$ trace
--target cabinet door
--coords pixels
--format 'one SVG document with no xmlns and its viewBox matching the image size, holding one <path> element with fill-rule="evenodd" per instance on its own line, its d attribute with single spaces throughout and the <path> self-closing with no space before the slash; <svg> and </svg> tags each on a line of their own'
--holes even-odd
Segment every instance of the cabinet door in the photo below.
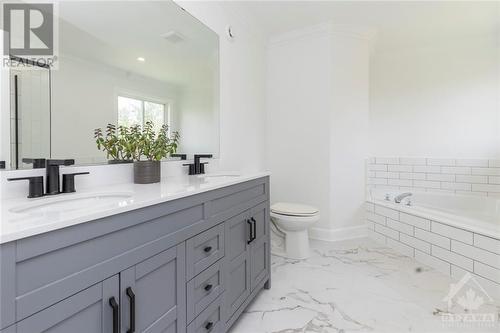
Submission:
<svg viewBox="0 0 500 333">
<path fill-rule="evenodd" d="M 132 267 L 121 273 L 121 283 L 120 287 L 121 299 L 121 318 L 122 322 L 121 333 L 133 332 L 142 333 L 162 332 L 166 333 L 185 332 L 186 327 L 185 278 L 185 245 L 181 244 L 160 253 Z"/>
<path fill-rule="evenodd" d="M 110 333 L 119 332 L 119 281 L 118 274 L 102 282 L 92 286 L 64 300 L 21 321 L 15 325 L 16 329 L 11 331 L 18 333 L 36 333 L 40 332 L 49 333 Z M 115 309 L 114 311 L 109 301 L 114 298 Z"/>
<path fill-rule="evenodd" d="M 270 243 L 269 230 L 270 216 L 267 202 L 250 209 L 250 219 L 253 224 L 255 229 L 254 231 L 255 235 L 253 240 L 250 245 L 251 269 L 251 291 L 253 291 L 264 279 L 268 277 L 270 261 Z"/>
<path fill-rule="evenodd" d="M 250 294 L 250 258 L 249 245 L 250 235 L 249 212 L 247 211 L 230 219 L 225 222 L 225 235 L 226 247 L 225 266 L 224 270 L 225 274 L 224 282 L 226 292 L 224 304 L 224 317 L 226 321 L 229 321 L 234 313 L 248 297 Z"/>
</svg>

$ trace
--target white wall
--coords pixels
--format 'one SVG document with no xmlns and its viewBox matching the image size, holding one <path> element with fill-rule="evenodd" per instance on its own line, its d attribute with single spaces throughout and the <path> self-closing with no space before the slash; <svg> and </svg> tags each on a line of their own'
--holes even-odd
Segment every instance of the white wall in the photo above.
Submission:
<svg viewBox="0 0 500 333">
<path fill-rule="evenodd" d="M 364 162 L 367 155 L 369 49 L 371 36 L 364 29 L 326 24 L 322 24 L 273 37 L 268 50 L 267 80 L 268 146 L 268 161 L 271 172 L 271 201 L 288 201 L 312 204 L 321 210 L 321 220 L 311 231 L 311 237 L 330 240 L 350 237 L 362 232 L 364 216 L 363 203 L 365 199 Z"/>
<path fill-rule="evenodd" d="M 248 16 L 240 12 L 236 12 L 230 2 L 196 1 L 177 1 L 177 3 L 220 35 L 220 168 L 226 170 L 236 170 L 251 171 L 264 169 L 265 127 L 264 92 L 265 39 L 257 24 L 248 20 Z M 226 28 L 229 24 L 233 27 L 236 38 L 232 41 L 226 37 Z"/>
<path fill-rule="evenodd" d="M 417 156 L 471 158 L 500 158 L 500 152 L 500 82 L 500 54 L 497 40 L 492 35 L 473 38 L 386 50 L 378 49 L 374 52 L 371 60 L 370 103 L 371 144 L 370 151 L 372 156 Z"/>
</svg>

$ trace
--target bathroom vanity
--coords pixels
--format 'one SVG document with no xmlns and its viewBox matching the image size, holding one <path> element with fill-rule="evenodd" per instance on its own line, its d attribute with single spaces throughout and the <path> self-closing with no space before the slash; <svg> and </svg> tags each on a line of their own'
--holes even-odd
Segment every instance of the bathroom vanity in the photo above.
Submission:
<svg viewBox="0 0 500 333">
<path fill-rule="evenodd" d="M 70 332 L 75 333 L 194 332 L 226 332 L 261 289 L 270 287 L 269 180 L 268 173 L 249 176 L 209 178 L 185 176 L 181 182 L 165 181 L 159 184 L 111 186 L 105 189 L 114 193 L 130 193 L 130 197 L 109 205 L 91 207 L 78 211 L 65 211 L 63 202 L 51 210 L 28 211 L 13 212 L 12 203 L 3 204 L 0 253 L 0 333 Z"/>
</svg>

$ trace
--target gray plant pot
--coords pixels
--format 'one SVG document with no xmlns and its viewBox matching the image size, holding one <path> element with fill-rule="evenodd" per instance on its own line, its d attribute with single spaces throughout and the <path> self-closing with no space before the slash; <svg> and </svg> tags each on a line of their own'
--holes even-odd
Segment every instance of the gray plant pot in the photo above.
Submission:
<svg viewBox="0 0 500 333">
<path fill-rule="evenodd" d="M 160 161 L 134 161 L 134 183 L 139 184 L 148 184 L 160 182 L 161 178 L 161 166 Z"/>
</svg>

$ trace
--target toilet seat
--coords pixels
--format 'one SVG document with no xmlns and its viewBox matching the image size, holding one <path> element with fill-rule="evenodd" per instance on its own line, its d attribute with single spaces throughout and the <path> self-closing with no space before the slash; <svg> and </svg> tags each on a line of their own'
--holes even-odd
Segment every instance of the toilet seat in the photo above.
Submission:
<svg viewBox="0 0 500 333">
<path fill-rule="evenodd" d="M 315 216 L 319 214 L 319 210 L 316 208 L 311 206 L 300 204 L 283 202 L 279 202 L 271 205 L 271 212 L 275 214 L 293 217 L 311 217 Z"/>
</svg>

